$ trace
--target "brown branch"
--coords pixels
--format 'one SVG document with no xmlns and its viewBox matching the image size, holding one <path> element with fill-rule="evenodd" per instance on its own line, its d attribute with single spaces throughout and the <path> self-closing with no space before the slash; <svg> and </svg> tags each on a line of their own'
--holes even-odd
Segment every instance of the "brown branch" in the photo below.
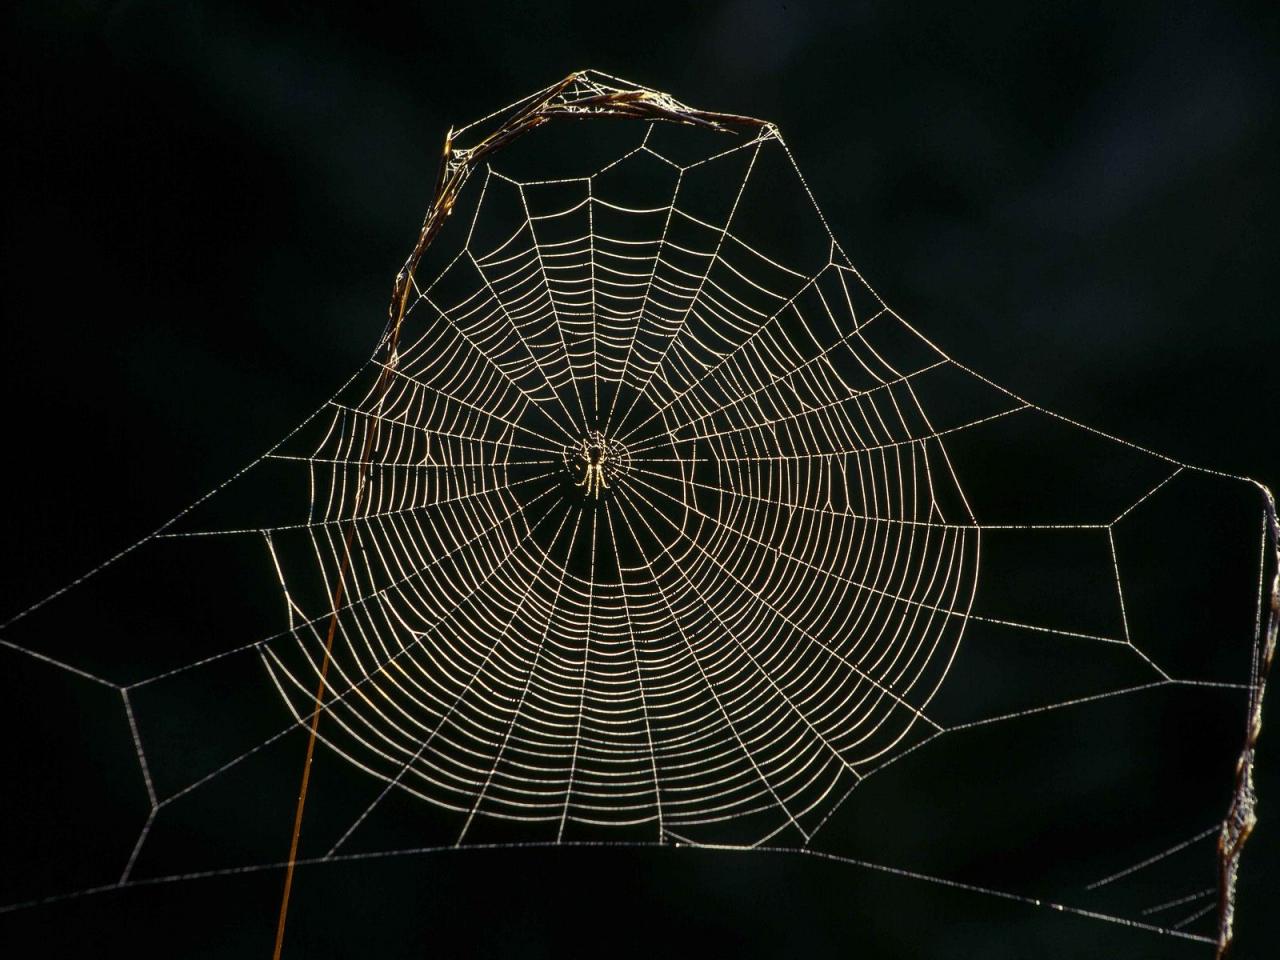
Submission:
<svg viewBox="0 0 1280 960">
<path fill-rule="evenodd" d="M 1215 957 L 1220 960 L 1226 957 L 1232 946 L 1236 886 L 1241 855 L 1256 825 L 1256 794 L 1253 778 L 1257 744 L 1262 732 L 1262 708 L 1266 685 L 1275 654 L 1280 626 L 1280 529 L 1274 496 L 1266 486 L 1258 484 L 1262 494 L 1266 529 L 1271 545 L 1271 560 L 1274 566 L 1267 611 L 1262 628 L 1261 647 L 1249 701 L 1245 740 L 1236 765 L 1235 785 L 1230 806 L 1220 833 L 1217 847 L 1219 867 L 1219 923 Z"/>
<path fill-rule="evenodd" d="M 413 249 L 395 278 L 389 309 L 389 323 L 385 343 L 386 360 L 372 394 L 380 405 L 395 372 L 398 344 L 417 268 L 426 252 L 452 214 L 457 199 L 466 182 L 482 162 L 521 137 L 556 118 L 590 119 L 607 117 L 680 123 L 728 132 L 739 127 L 767 127 L 768 123 L 754 118 L 697 110 L 676 102 L 671 96 L 647 89 L 622 89 L 588 79 L 585 71 L 572 73 L 534 98 L 532 102 L 512 114 L 473 147 L 457 148 L 452 129 L 446 134 L 432 198 Z M 336 586 L 310 728 L 295 814 L 272 960 L 281 959 L 307 793 L 334 642 L 345 595 L 345 581 L 349 571 L 356 524 L 367 483 L 368 468 L 379 428 L 375 421 L 366 434 L 354 499 Z M 585 84 L 604 91 L 570 99 L 574 87 Z"/>
</svg>

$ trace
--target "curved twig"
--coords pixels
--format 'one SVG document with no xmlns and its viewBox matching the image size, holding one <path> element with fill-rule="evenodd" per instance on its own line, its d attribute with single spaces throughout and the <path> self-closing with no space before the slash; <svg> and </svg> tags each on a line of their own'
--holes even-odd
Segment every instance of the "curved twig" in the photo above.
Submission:
<svg viewBox="0 0 1280 960">
<path fill-rule="evenodd" d="M 1280 529 L 1274 495 L 1265 485 L 1257 484 L 1261 492 L 1266 526 L 1270 539 L 1273 573 L 1269 594 L 1269 603 L 1262 628 L 1261 647 L 1250 696 L 1245 739 L 1236 766 L 1235 786 L 1231 803 L 1220 833 L 1217 847 L 1219 866 L 1219 925 L 1215 957 L 1219 960 L 1226 957 L 1232 945 L 1236 886 L 1241 855 L 1256 825 L 1256 794 L 1253 779 L 1256 749 L 1263 727 L 1262 708 L 1266 685 L 1275 654 L 1280 626 Z"/>
<path fill-rule="evenodd" d="M 432 199 L 410 255 L 396 276 L 389 308 L 389 325 L 384 341 L 386 359 L 372 393 L 381 401 L 396 372 L 397 348 L 415 274 L 422 257 L 452 213 L 459 193 L 473 172 L 484 160 L 531 131 L 559 117 L 582 119 L 609 117 L 671 122 L 725 131 L 738 127 L 767 127 L 767 122 L 748 117 L 698 110 L 677 102 L 670 95 L 645 88 L 624 89 L 591 78 L 586 71 L 576 71 L 533 97 L 527 105 L 515 111 L 480 141 L 469 147 L 457 147 L 452 128 L 446 135 Z M 350 566 L 354 536 L 372 453 L 379 429 L 376 424 L 366 432 L 350 522 L 345 536 L 313 711 L 309 719 L 309 734 L 286 869 L 273 958 L 279 960 L 282 952 L 307 792 L 338 621 L 345 597 L 345 582 Z"/>
</svg>

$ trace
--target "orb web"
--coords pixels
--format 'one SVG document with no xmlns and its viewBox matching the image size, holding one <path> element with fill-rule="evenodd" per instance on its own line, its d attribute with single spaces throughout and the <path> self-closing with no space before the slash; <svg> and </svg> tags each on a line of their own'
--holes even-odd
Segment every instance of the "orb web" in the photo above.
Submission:
<svg viewBox="0 0 1280 960">
<path fill-rule="evenodd" d="M 898 324 L 847 265 L 829 261 L 807 274 L 773 260 L 734 233 L 734 218 L 762 151 L 783 151 L 771 127 L 701 163 L 730 186 L 719 221 L 705 222 L 682 209 L 678 186 L 686 170 L 650 146 L 651 126 L 599 176 L 525 183 L 487 167 L 463 248 L 438 278 L 416 281 L 403 339 L 358 402 L 335 401 L 325 440 L 306 458 L 315 480 L 308 506 L 317 556 L 331 594 L 343 561 L 345 523 L 359 520 L 349 580 L 360 590 L 343 608 L 333 665 L 345 683 L 366 680 L 363 695 L 336 702 L 329 741 L 391 783 L 468 816 L 491 816 L 556 823 L 559 838 L 576 823 L 652 824 L 653 839 L 743 817 L 746 841 L 794 828 L 803 838 L 842 793 L 911 738 L 939 729 L 924 711 L 959 641 L 976 580 L 978 532 L 911 383 L 946 361 L 926 345 L 913 356 L 889 355 L 881 330 Z M 300 657 L 270 646 L 271 667 L 300 717 L 315 694 L 307 666 L 323 660 L 323 612 L 298 610 L 321 629 L 300 632 Z M 616 187 L 634 170 L 670 194 L 662 207 L 634 209 Z M 486 220 L 514 213 L 515 229 L 494 247 L 477 242 Z"/>
<path fill-rule="evenodd" d="M 140 542 L 5 624 L 0 643 L 32 668 L 61 670 L 118 698 L 145 787 L 146 819 L 111 883 L 76 893 L 260 869 L 279 863 L 236 833 L 203 868 L 157 854 L 167 825 L 265 764 L 294 763 L 307 728 L 357 777 L 304 860 L 331 863 L 450 845 L 616 843 L 819 851 L 813 843 L 854 807 L 938 802 L 911 825 L 922 839 L 995 800 L 933 789 L 926 770 L 943 749 L 1017 727 L 1064 749 L 1044 723 L 1139 704 L 1154 723 L 1169 696 L 1241 721 L 1205 764 L 1233 799 L 1159 797 L 1181 820 L 1132 830 L 1143 787 L 1102 791 L 1121 812 L 1080 849 L 1090 868 L 1041 869 L 1036 895 L 987 873 L 948 874 L 945 837 L 893 861 L 893 829 L 835 842 L 825 856 L 852 865 L 1219 947 L 1229 942 L 1238 856 L 1253 823 L 1252 755 L 1276 632 L 1275 509 L 1265 487 L 1155 453 L 1059 416 L 1004 389 L 949 355 L 888 307 L 856 271 L 827 224 L 774 125 L 690 108 L 659 92 L 586 71 L 449 136 L 431 212 L 396 287 L 391 320 L 369 359 L 331 398 L 271 450 Z M 158 563 L 186 589 L 224 562 L 213 544 L 247 542 L 259 549 L 254 583 L 277 591 L 271 630 L 227 643 L 227 590 L 193 590 L 182 639 L 142 666 L 126 651 L 74 649 L 66 625 L 32 633 L 30 625 L 149 550 L 174 550 Z M 1162 618 L 1181 596 L 1164 577 L 1187 538 L 1184 493 L 1203 506 L 1207 483 L 1262 493 L 1261 548 L 1250 508 L 1248 622 L 1211 650 L 1185 624 L 1175 646 Z M 1000 781 L 1021 740 L 971 750 L 966 784 Z M 13 910 L 66 892 L 16 890 Z M 361 846 L 373 829 L 401 829 L 394 844 Z M 892 769 L 910 792 L 876 797 Z M 260 689 L 272 699 L 255 714 L 240 703 Z M 253 717 L 220 737 L 225 717 Z"/>
</svg>

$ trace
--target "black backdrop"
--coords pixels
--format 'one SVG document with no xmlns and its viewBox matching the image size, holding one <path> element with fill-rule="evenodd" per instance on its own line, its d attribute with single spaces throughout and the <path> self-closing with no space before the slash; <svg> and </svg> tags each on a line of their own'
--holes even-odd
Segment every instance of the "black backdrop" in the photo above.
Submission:
<svg viewBox="0 0 1280 960">
<path fill-rule="evenodd" d="M 10 4 L 4 70 L 7 93 L 4 359 L 6 611 L 19 608 L 145 532 L 270 444 L 352 370 L 381 330 L 391 280 L 421 221 L 444 128 L 473 119 L 576 68 L 590 66 L 671 91 L 686 103 L 766 117 L 779 123 L 847 253 L 889 302 L 955 356 L 1041 404 L 1184 460 L 1280 482 L 1275 281 L 1278 16 L 1273 6 L 1084 3 L 1043 10 L 1037 4 L 939 5 L 738 2 L 662 8 L 656 4 L 354 5 L 340 12 L 296 4 L 147 2 Z M 703 942 L 740 955 L 856 955 L 869 920 L 840 894 L 841 872 L 804 863 L 667 863 L 659 856 L 497 858 L 482 854 L 373 871 L 296 908 L 300 955 L 692 953 Z M 1271 735 L 1260 758 L 1261 824 L 1243 865 L 1239 955 L 1261 958 L 1279 930 L 1267 899 L 1280 877 L 1280 737 Z M 163 892 L 129 922 L 210 924 L 206 955 L 266 955 L 279 877 L 261 879 L 260 915 L 246 914 L 211 883 L 197 913 L 166 916 Z M 926 942 L 934 955 L 977 955 L 1019 921 L 1016 913 L 966 918 L 962 909 Z M 93 927 L 120 906 L 106 904 L 57 914 L 56 925 Z M 1081 955 L 1069 923 L 1044 955 Z M 405 942 L 387 915 L 394 905 L 419 938 Z M 917 924 L 907 889 L 898 926 Z"/>
</svg>

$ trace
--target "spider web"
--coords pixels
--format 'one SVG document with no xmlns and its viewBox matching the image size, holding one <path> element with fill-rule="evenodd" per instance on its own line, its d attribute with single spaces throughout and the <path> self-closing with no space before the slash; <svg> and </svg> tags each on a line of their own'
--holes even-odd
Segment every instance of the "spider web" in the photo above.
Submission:
<svg viewBox="0 0 1280 960">
<path fill-rule="evenodd" d="M 106 692 L 145 789 L 145 823 L 112 825 L 129 843 L 100 879 L 13 886 L 10 912 L 73 895 L 278 867 L 282 832 L 240 828 L 214 843 L 155 841 L 236 806 L 229 794 L 295 771 L 307 728 L 346 765 L 354 786 L 317 795 L 303 831 L 306 864 L 456 847 L 617 843 L 791 851 L 1202 943 L 1228 943 L 1238 854 L 1252 826 L 1252 751 L 1275 634 L 1275 514 L 1265 487 L 1161 455 L 1066 419 L 1011 393 L 950 356 L 888 307 L 856 271 L 827 226 L 776 127 L 668 124 L 696 113 L 661 93 L 588 71 L 450 135 L 457 145 L 539 101 L 587 117 L 605 95 L 635 95 L 667 116 L 554 126 L 460 172 L 447 223 L 404 277 L 404 309 L 354 376 L 279 444 L 148 537 L 7 623 L 0 641 L 24 670 L 54 669 Z M 1089 796 L 1093 818 L 1074 857 L 995 870 L 946 857 L 947 835 L 1001 791 L 1059 789 L 1060 772 L 1003 768 L 1021 737 L 1062 756 L 1114 735 L 1117 717 L 1134 737 L 1131 767 Z M 84 646 L 73 596 L 120 596 L 110 578 L 148 554 L 158 566 L 141 588 L 192 593 L 184 622 L 132 628 L 176 638 L 146 654 Z M 1149 771 L 1183 766 L 1148 753 L 1143 730 L 1191 710 L 1212 733 L 1193 745 L 1196 785 L 1166 794 Z M 938 841 L 895 850 L 893 838 L 839 827 L 902 803 L 904 790 L 936 799 L 912 814 Z M 1208 555 L 1242 567 L 1241 592 L 1188 615 L 1187 582 Z M 938 795 L 929 778 L 939 762 L 971 786 Z M 1187 530 L 1208 504 L 1224 504 L 1198 534 Z M 208 570 L 242 571 L 215 589 Z"/>
</svg>

